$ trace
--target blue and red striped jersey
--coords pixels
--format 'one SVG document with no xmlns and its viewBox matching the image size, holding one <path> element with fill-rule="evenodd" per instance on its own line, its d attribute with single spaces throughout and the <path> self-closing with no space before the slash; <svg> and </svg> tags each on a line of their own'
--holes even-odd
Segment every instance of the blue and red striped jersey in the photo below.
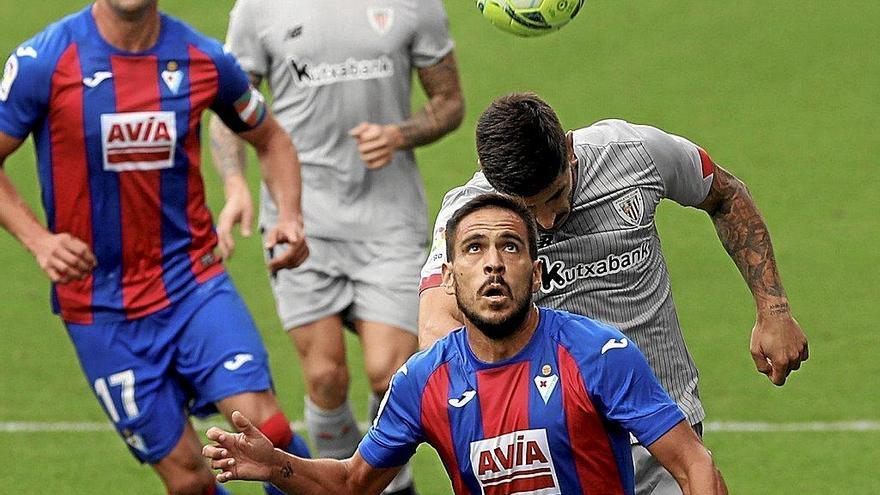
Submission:
<svg viewBox="0 0 880 495">
<path fill-rule="evenodd" d="M 66 232 L 88 243 L 98 259 L 97 267 L 87 279 L 52 287 L 53 309 L 67 321 L 81 324 L 139 318 L 163 308 L 192 291 L 197 285 L 223 272 L 223 266 L 213 252 L 217 242 L 200 172 L 200 120 L 205 109 L 212 109 L 236 132 L 257 127 L 264 118 L 263 101 L 233 57 L 223 51 L 221 43 L 201 35 L 182 22 L 163 14 L 158 42 L 149 50 L 132 54 L 113 47 L 100 36 L 90 6 L 53 24 L 18 47 L 8 60 L 0 93 L 0 132 L 21 140 L 31 133 L 34 137 L 42 196 L 49 229 L 57 233 Z"/>
<path fill-rule="evenodd" d="M 502 362 L 486 363 L 479 360 L 470 349 L 464 328 L 457 330 L 409 360 L 394 376 L 378 417 L 359 446 L 360 455 L 374 468 L 400 466 L 413 455 L 418 444 L 426 441 L 436 449 L 447 470 L 456 494 L 634 494 L 634 481 L 629 436 L 630 431 L 644 444 L 648 446 L 685 418 L 683 414 L 658 383 L 641 352 L 616 329 L 581 316 L 540 307 L 540 322 L 530 342 L 515 356 Z"/>
</svg>

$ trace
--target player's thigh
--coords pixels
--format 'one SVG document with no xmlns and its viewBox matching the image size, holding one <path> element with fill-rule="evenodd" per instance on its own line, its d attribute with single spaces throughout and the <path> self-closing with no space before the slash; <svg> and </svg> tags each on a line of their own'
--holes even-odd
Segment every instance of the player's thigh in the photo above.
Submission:
<svg viewBox="0 0 880 495">
<path fill-rule="evenodd" d="M 184 410 L 189 398 L 184 385 L 172 371 L 173 341 L 176 330 L 166 317 L 174 311 L 171 307 L 154 315 L 134 321 L 81 325 L 67 324 L 68 333 L 73 343 L 88 383 L 108 416 L 134 456 L 141 462 L 156 463 L 169 454 L 178 443 L 187 420 Z"/>
<path fill-rule="evenodd" d="M 216 405 L 218 409 L 227 419 L 232 425 L 231 416 L 234 411 L 239 411 L 243 414 L 256 425 L 261 425 L 269 419 L 281 411 L 281 410 L 274 392 L 270 391 L 263 391 L 261 392 L 247 392 L 227 397 L 219 401 Z"/>
<path fill-rule="evenodd" d="M 636 495 L 682 495 L 682 491 L 672 474 L 668 472 L 646 448 L 639 444 L 632 444 L 631 449 L 634 467 L 636 491 Z"/>
<path fill-rule="evenodd" d="M 365 370 L 370 382 L 371 388 L 375 393 L 384 393 L 391 377 L 417 349 L 418 343 L 416 335 L 407 330 L 382 323 L 360 320 L 356 320 L 355 326 L 360 337 L 363 349 Z"/>
<path fill-rule="evenodd" d="M 201 454 L 202 445 L 199 436 L 191 424 L 187 421 L 179 440 L 171 452 L 157 463 L 152 465 L 163 481 L 170 494 L 188 494 L 201 495 L 215 483 L 213 474 Z"/>
<path fill-rule="evenodd" d="M 378 323 L 404 330 L 417 336 L 418 305 L 418 286 L 421 266 L 424 260 L 424 246 L 417 244 L 398 244 L 365 242 L 363 243 L 350 243 L 348 247 L 348 255 L 357 265 L 358 269 L 350 275 L 354 284 L 354 302 L 349 311 L 350 319 Z"/>
<path fill-rule="evenodd" d="M 263 392 L 272 390 L 272 381 L 269 369 L 268 356 L 260 335 L 246 307 L 228 277 L 224 275 L 203 285 L 199 293 L 189 297 L 186 304 L 193 308 L 176 344 L 175 370 L 189 385 L 193 395 L 192 414 L 203 416 L 216 412 L 215 404 L 228 397 L 250 392 Z"/>
<path fill-rule="evenodd" d="M 353 287 L 345 272 L 346 259 L 344 253 L 340 252 L 340 241 L 317 238 L 309 238 L 310 255 L 301 266 L 291 269 L 279 270 L 271 279 L 271 287 L 276 303 L 276 309 L 283 328 L 288 330 L 303 326 L 343 312 L 353 303 Z"/>
</svg>

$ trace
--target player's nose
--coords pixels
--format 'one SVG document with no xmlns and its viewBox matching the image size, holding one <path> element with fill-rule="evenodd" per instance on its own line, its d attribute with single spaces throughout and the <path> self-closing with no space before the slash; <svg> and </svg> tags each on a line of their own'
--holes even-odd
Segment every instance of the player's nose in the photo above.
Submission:
<svg viewBox="0 0 880 495">
<path fill-rule="evenodd" d="M 497 274 L 504 273 L 505 269 L 503 258 L 499 249 L 492 248 L 487 250 L 484 263 L 484 274 Z"/>
</svg>

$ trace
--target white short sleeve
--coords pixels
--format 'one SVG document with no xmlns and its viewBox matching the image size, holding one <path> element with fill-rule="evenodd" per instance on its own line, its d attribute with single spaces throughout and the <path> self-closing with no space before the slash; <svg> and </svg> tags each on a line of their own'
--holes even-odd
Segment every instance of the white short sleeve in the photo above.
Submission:
<svg viewBox="0 0 880 495">
<path fill-rule="evenodd" d="M 410 49 L 413 65 L 419 68 L 429 67 L 440 62 L 453 48 L 453 42 L 449 34 L 448 18 L 444 9 L 442 0 L 417 0 L 415 35 Z"/>
<path fill-rule="evenodd" d="M 659 129 L 643 125 L 636 125 L 637 130 L 645 137 L 645 145 L 662 179 L 665 190 L 664 196 L 686 206 L 695 206 L 703 202 L 707 196 L 714 176 L 714 164 L 708 154 L 698 146 L 685 138 L 667 133 Z"/>
<path fill-rule="evenodd" d="M 260 38 L 260 19 L 259 4 L 251 0 L 237 0 L 230 13 L 229 23 L 226 40 L 226 47 L 237 59 L 239 63 L 246 72 L 262 77 L 266 76 L 270 66 L 269 55 Z"/>
</svg>

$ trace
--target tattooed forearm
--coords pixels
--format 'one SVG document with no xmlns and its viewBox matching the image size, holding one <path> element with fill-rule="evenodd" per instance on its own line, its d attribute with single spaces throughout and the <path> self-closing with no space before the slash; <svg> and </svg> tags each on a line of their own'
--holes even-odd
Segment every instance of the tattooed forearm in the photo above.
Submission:
<svg viewBox="0 0 880 495">
<path fill-rule="evenodd" d="M 293 474 L 293 468 L 290 461 L 286 461 L 284 465 L 282 466 L 281 471 L 281 476 L 286 479 L 286 478 L 290 478 Z"/>
<path fill-rule="evenodd" d="M 463 118 L 464 108 L 463 98 L 459 82 L 458 72 L 454 54 L 450 53 L 437 64 L 418 70 L 419 79 L 429 101 L 417 112 L 412 117 L 398 125 L 404 140 L 402 148 L 408 149 L 431 143 L 450 132 L 459 126 Z"/>
<path fill-rule="evenodd" d="M 209 132 L 211 144 L 210 149 L 213 162 L 216 169 L 220 175 L 224 179 L 230 175 L 244 175 L 246 167 L 246 155 L 244 142 L 237 136 L 217 117 L 213 116 L 211 119 Z"/>
<path fill-rule="evenodd" d="M 789 311 L 785 293 L 777 268 L 769 232 L 763 219 L 745 185 L 721 167 L 716 167 L 715 177 L 708 198 L 700 207 L 710 214 L 722 244 L 737 266 L 754 296 L 759 309 L 770 314 L 783 314 Z"/>
</svg>

